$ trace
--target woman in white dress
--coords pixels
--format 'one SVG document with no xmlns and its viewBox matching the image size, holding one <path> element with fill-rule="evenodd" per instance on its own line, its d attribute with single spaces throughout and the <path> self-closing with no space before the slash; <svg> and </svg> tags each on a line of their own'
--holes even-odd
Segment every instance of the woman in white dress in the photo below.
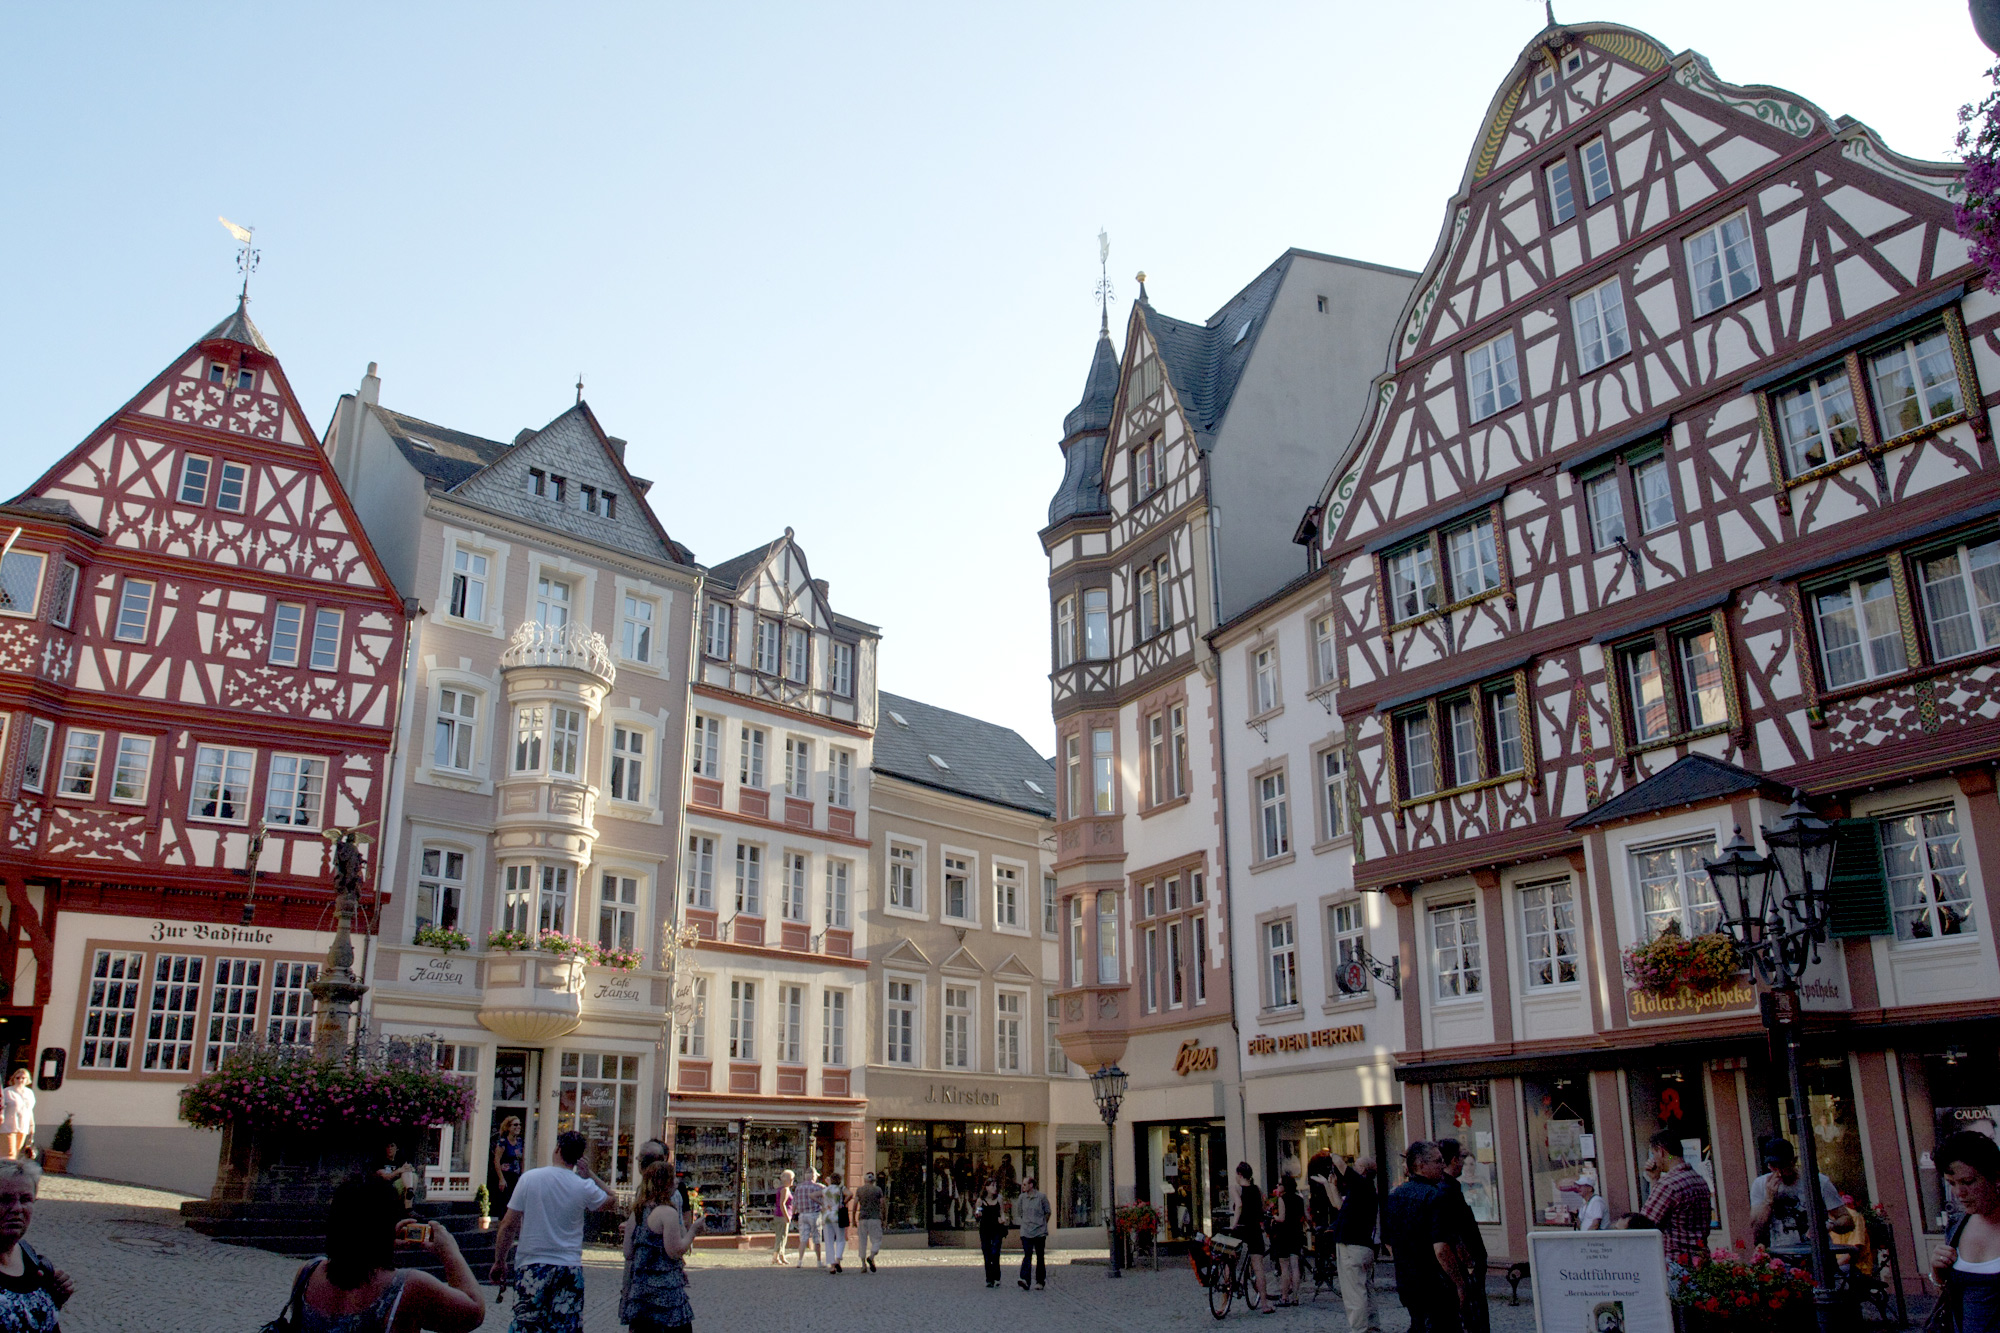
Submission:
<svg viewBox="0 0 2000 1333">
<path fill-rule="evenodd" d="M 25 1066 L 13 1071 L 4 1090 L 0 1090 L 0 1154 L 9 1160 L 18 1157 L 23 1147 L 33 1136 L 35 1125 L 34 1111 L 36 1098 L 32 1088 L 30 1072 Z"/>
</svg>

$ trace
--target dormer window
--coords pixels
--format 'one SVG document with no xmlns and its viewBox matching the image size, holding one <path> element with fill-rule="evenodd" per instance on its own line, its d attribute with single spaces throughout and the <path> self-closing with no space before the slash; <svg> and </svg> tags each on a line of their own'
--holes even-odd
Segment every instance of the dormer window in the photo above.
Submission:
<svg viewBox="0 0 2000 1333">
<path fill-rule="evenodd" d="M 598 493 L 597 488 L 591 485 L 586 484 L 581 487 L 581 506 L 583 511 L 588 514 L 597 514 L 599 510 Z"/>
<path fill-rule="evenodd" d="M 600 496 L 603 517 L 616 519 L 616 503 L 617 497 L 615 493 L 608 491 L 601 491 Z"/>
<path fill-rule="evenodd" d="M 219 385 L 226 383 L 226 370 L 222 364 L 211 362 L 208 367 L 208 382 Z"/>
<path fill-rule="evenodd" d="M 241 368 L 237 374 L 237 389 L 242 390 L 249 390 L 255 387 L 255 372 L 248 368 Z"/>
<path fill-rule="evenodd" d="M 565 502 L 567 487 L 566 478 L 559 475 L 551 474 L 549 478 L 552 497 L 559 505 Z"/>
</svg>

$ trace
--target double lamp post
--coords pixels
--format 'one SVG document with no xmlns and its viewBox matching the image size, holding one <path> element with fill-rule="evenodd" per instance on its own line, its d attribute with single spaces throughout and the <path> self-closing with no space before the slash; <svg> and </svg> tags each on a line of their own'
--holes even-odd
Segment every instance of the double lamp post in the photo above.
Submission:
<svg viewBox="0 0 2000 1333">
<path fill-rule="evenodd" d="M 1800 980 L 1828 937 L 1832 875 L 1839 830 L 1813 814 L 1795 789 L 1792 802 L 1775 825 L 1761 830 L 1770 854 L 1761 856 L 1739 827 L 1719 858 L 1704 863 L 1720 906 L 1723 929 L 1735 943 L 1739 958 L 1770 991 L 1760 1006 L 1776 1046 L 1781 1044 L 1789 1089 L 1794 1133 L 1800 1152 L 1804 1201 L 1811 1248 L 1815 1316 L 1819 1333 L 1832 1333 L 1835 1272 L 1826 1209 L 1820 1190 L 1816 1143 L 1805 1091 L 1800 1048 Z"/>
</svg>

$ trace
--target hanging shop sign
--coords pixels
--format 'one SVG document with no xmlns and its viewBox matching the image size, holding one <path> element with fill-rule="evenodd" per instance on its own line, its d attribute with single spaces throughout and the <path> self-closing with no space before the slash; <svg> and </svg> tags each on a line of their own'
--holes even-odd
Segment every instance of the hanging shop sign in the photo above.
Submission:
<svg viewBox="0 0 2000 1333">
<path fill-rule="evenodd" d="M 1199 1045 L 1196 1039 L 1191 1038 L 1183 1041 L 1178 1050 L 1174 1065 L 1175 1074 L 1184 1077 L 1195 1072 L 1216 1071 L 1219 1066 L 1219 1048 Z"/>
<path fill-rule="evenodd" d="M 1364 1025 L 1355 1024 L 1286 1034 L 1274 1037 L 1259 1033 L 1248 1043 L 1248 1053 L 1253 1056 L 1303 1052 L 1314 1049 L 1361 1043 L 1365 1040 Z"/>
</svg>

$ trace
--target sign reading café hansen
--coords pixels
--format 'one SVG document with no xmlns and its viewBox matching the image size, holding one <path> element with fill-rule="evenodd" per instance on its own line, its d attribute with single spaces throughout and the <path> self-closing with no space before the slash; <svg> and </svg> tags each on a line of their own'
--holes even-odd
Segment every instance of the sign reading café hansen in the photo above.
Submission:
<svg viewBox="0 0 2000 1333">
<path fill-rule="evenodd" d="M 1664 1237 L 1659 1231 L 1534 1231 L 1528 1237 L 1537 1333 L 1672 1333 L 1673 1327 L 1664 1256 Z"/>
</svg>

